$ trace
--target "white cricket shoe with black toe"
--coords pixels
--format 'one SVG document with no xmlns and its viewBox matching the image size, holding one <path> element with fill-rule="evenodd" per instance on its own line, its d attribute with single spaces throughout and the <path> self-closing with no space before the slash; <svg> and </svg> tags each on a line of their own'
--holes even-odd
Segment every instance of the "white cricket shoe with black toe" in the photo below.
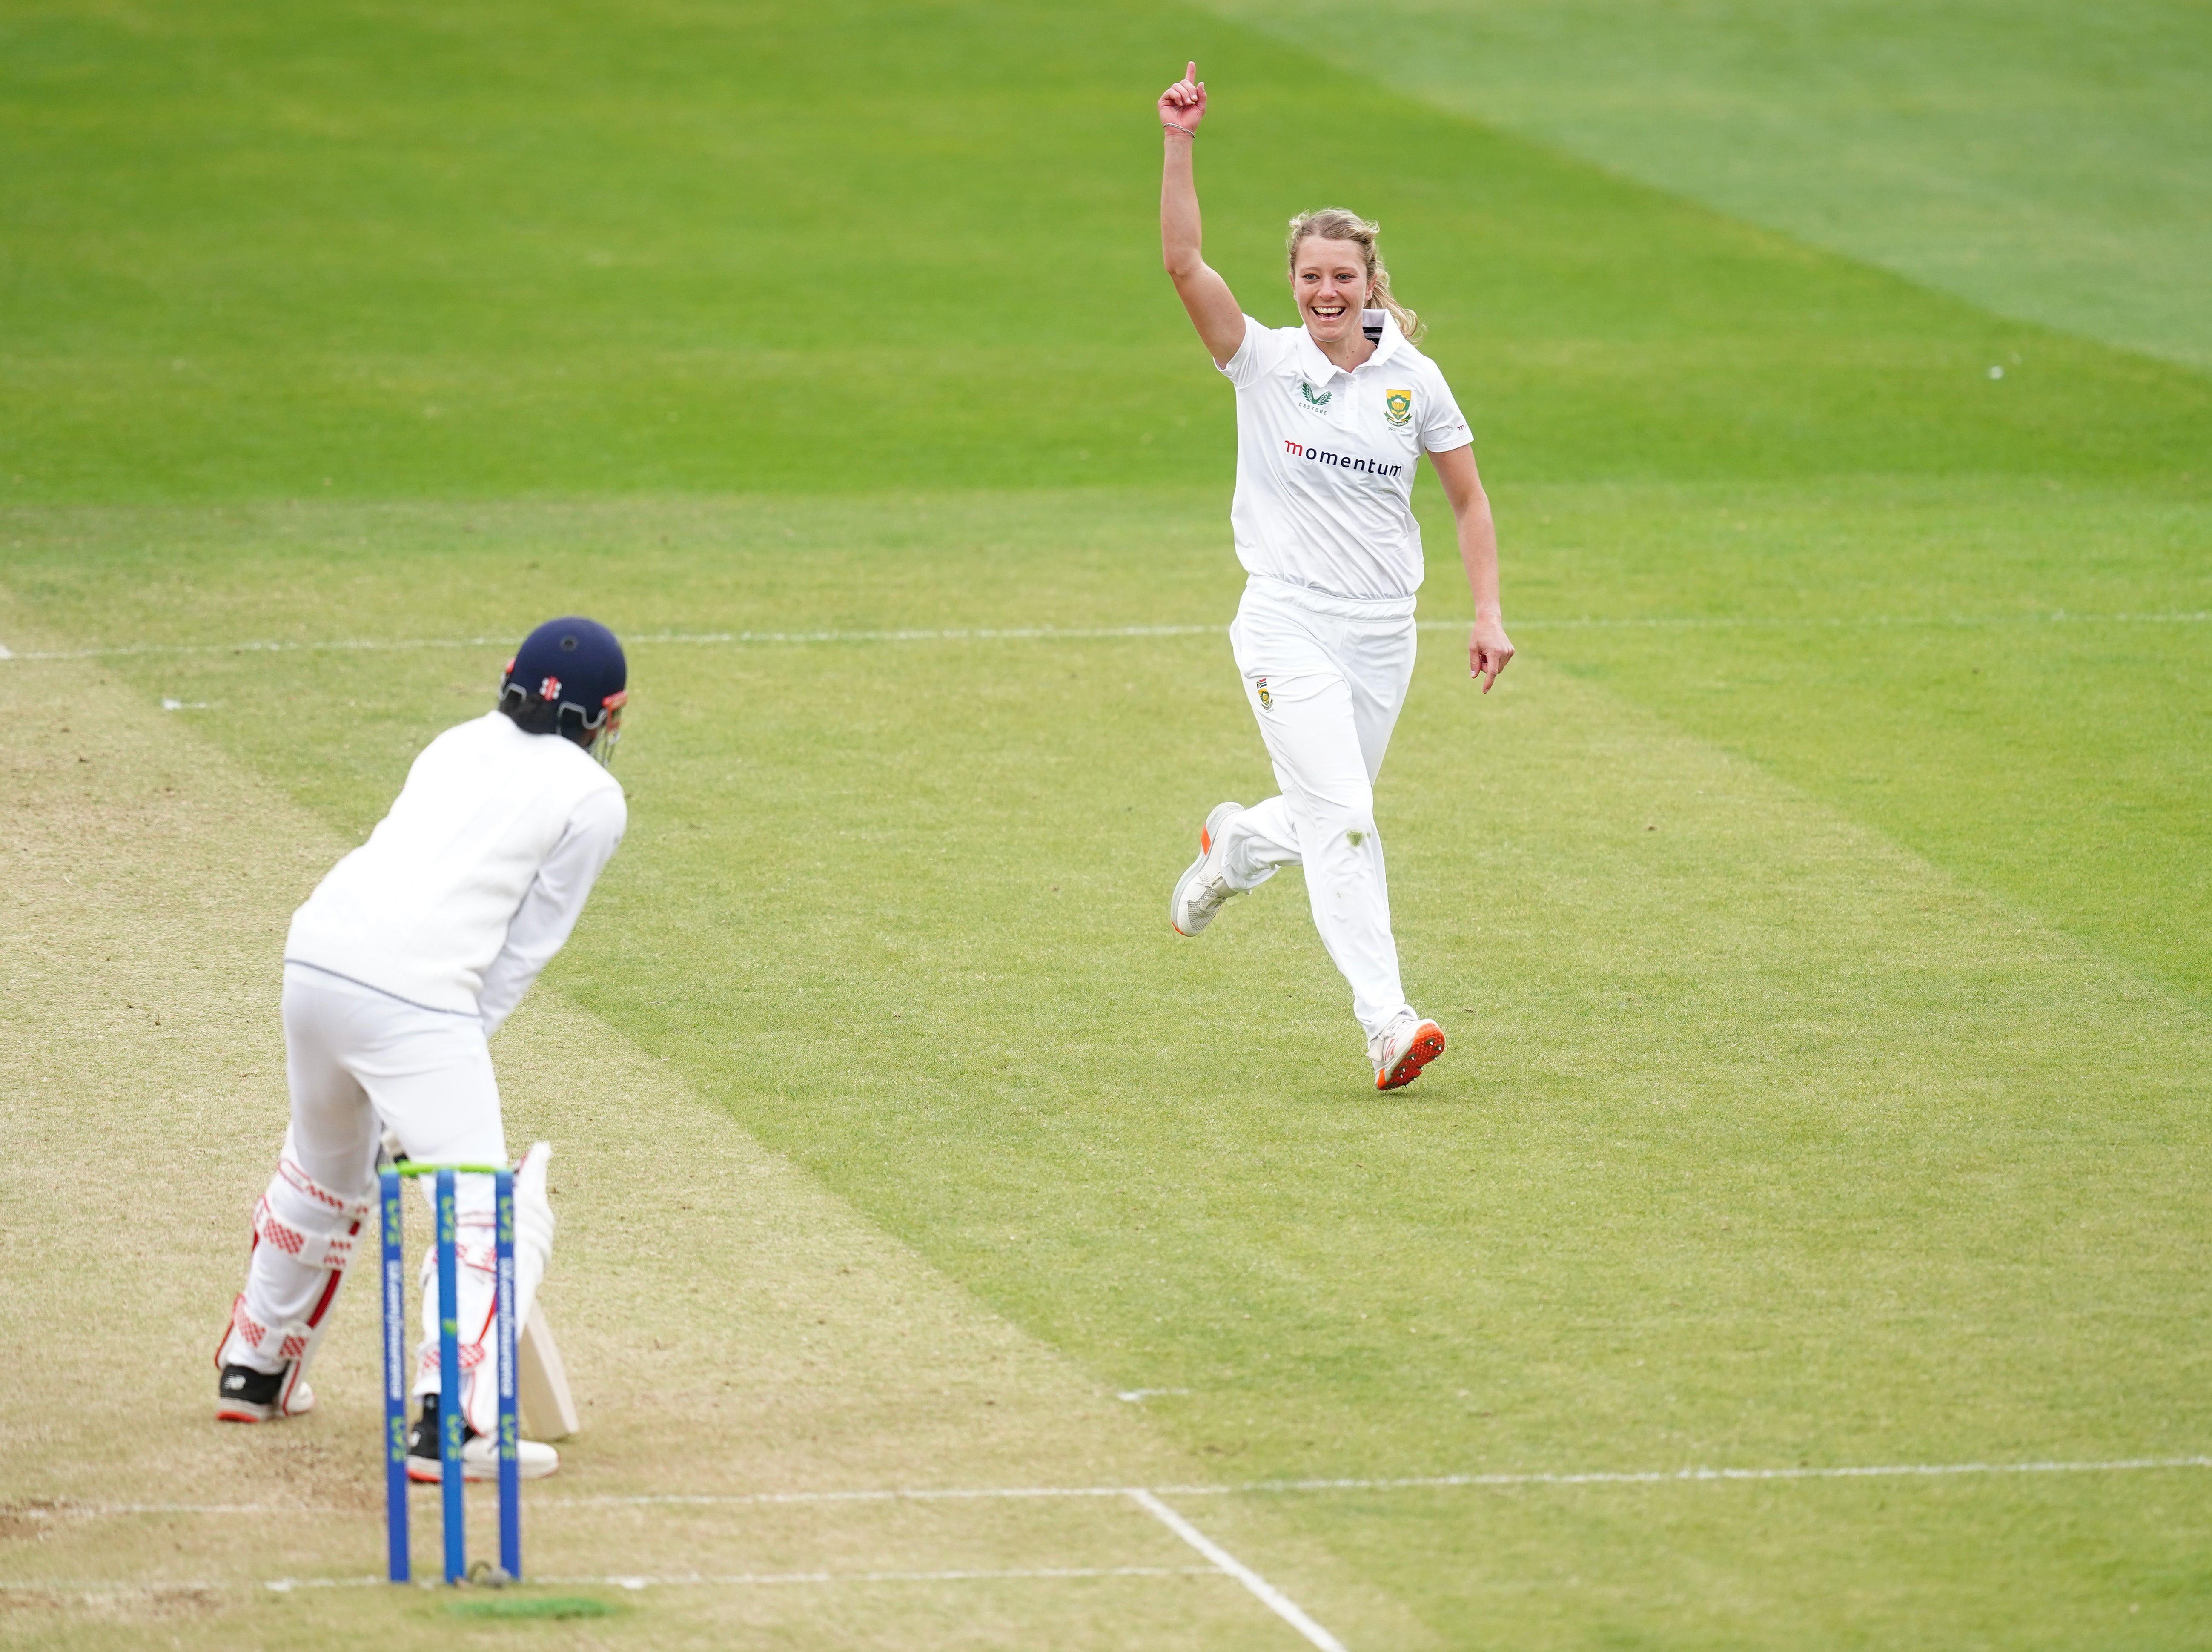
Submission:
<svg viewBox="0 0 2212 1652">
<path fill-rule="evenodd" d="M 1243 805 L 1227 800 L 1211 811 L 1200 831 L 1200 854 L 1179 878 L 1171 895 L 1170 923 L 1177 933 L 1187 938 L 1199 934 L 1228 901 L 1243 891 L 1232 889 L 1226 881 L 1225 856 L 1220 852 L 1221 829 L 1232 816 L 1243 812 Z"/>
<path fill-rule="evenodd" d="M 435 1483 L 443 1479 L 438 1435 L 440 1395 L 422 1395 L 420 1417 L 411 1430 L 407 1469 L 409 1478 L 416 1482 Z M 495 1481 L 498 1477 L 499 1456 L 496 1441 L 465 1424 L 461 1458 L 464 1481 Z M 533 1440 L 517 1440 L 519 1479 L 532 1479 L 549 1476 L 558 1469 L 559 1455 L 552 1446 Z"/>
</svg>

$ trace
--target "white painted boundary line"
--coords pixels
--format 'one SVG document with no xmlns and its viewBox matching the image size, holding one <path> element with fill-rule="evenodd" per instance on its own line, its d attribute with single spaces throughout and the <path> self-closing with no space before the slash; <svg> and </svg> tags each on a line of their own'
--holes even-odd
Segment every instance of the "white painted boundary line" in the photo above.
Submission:
<svg viewBox="0 0 2212 1652">
<path fill-rule="evenodd" d="M 1675 1470 L 1492 1473 L 1404 1477 L 1334 1478 L 1134 1487 L 1120 1486 L 893 1488 L 715 1494 L 608 1494 L 581 1497 L 532 1497 L 529 1507 L 542 1511 L 609 1507 L 699 1507 L 884 1502 L 1127 1497 L 1141 1492 L 1176 1497 L 1352 1491 L 1708 1483 L 2118 1473 L 2212 1468 L 2212 1455 L 2126 1459 L 1741 1468 L 1692 1467 Z M 354 1514 L 354 1509 L 295 1504 L 212 1504 L 53 1501 L 8 1508 L 21 1519 L 149 1515 L 248 1516 Z"/>
<path fill-rule="evenodd" d="M 1347 1652 L 1342 1643 L 1306 1614 L 1294 1601 L 1207 1537 L 1148 1490 L 1131 1489 L 1126 1495 L 1224 1573 L 1232 1577 L 1321 1652 Z"/>
<path fill-rule="evenodd" d="M 1700 616 L 1516 618 L 1515 630 L 1647 629 L 1655 630 L 1768 630 L 1964 629 L 2048 624 L 2212 624 L 2212 611 L 2072 613 L 2062 610 L 2006 616 L 1842 616 L 1813 618 Z M 992 641 L 1091 641 L 1227 635 L 1225 623 L 1087 628 L 1027 627 L 635 634 L 624 640 L 631 645 L 764 646 Z M 259 641 L 198 645 L 119 645 L 68 650 L 13 651 L 0 644 L 0 660 L 55 661 L 134 657 L 329 652 L 369 653 L 510 647 L 518 638 L 503 635 L 460 638 L 343 639 L 313 641 Z M 1420 631 L 1459 631 L 1468 620 L 1418 621 Z"/>
</svg>

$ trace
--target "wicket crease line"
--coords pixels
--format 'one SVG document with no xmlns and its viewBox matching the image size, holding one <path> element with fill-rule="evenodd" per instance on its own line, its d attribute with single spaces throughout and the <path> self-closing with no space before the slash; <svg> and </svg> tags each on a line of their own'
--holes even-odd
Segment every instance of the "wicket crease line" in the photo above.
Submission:
<svg viewBox="0 0 2212 1652">
<path fill-rule="evenodd" d="M 821 1571 L 717 1575 L 696 1572 L 658 1576 L 617 1574 L 532 1576 L 532 1587 L 611 1587 L 636 1591 L 650 1588 L 771 1586 L 872 1582 L 913 1582 L 1221 1576 L 1218 1567 L 1117 1566 L 1114 1567 L 1059 1567 L 845 1572 Z M 260 1586 L 275 1593 L 321 1588 L 385 1587 L 385 1580 L 372 1576 L 329 1579 L 276 1579 Z"/>
<path fill-rule="evenodd" d="M 661 1576 L 617 1575 L 568 1575 L 532 1577 L 532 1587 L 607 1587 L 637 1591 L 651 1588 L 769 1586 L 818 1584 L 1194 1576 L 1216 1577 L 1225 1575 L 1217 1566 L 1063 1567 L 854 1572 L 802 1572 L 718 1575 L 696 1572 Z M 23 1594 L 94 1601 L 121 1594 L 217 1593 L 254 1586 L 275 1593 L 337 1588 L 386 1588 L 392 1586 L 380 1576 L 271 1579 L 258 1584 L 191 1580 L 90 1583 L 55 1583 L 0 1580 L 0 1594 Z M 426 1588 L 440 1587 L 425 1579 L 416 1586 Z"/>
<path fill-rule="evenodd" d="M 1153 1486 L 891 1488 L 719 1494 L 604 1494 L 583 1497 L 532 1497 L 532 1510 L 629 1506 L 732 1506 L 801 1503 L 1130 1497 L 1142 1491 L 1160 1497 L 1226 1496 L 1307 1491 L 1675 1484 L 2108 1473 L 2212 1468 L 2212 1455 L 2123 1459 L 1818 1467 L 1692 1467 L 1676 1470 L 1492 1473 L 1402 1477 L 1322 1478 Z M 8 1509 L 15 1518 L 181 1515 L 216 1517 L 351 1512 L 312 1505 L 219 1504 L 112 1503 L 58 1499 Z"/>
</svg>

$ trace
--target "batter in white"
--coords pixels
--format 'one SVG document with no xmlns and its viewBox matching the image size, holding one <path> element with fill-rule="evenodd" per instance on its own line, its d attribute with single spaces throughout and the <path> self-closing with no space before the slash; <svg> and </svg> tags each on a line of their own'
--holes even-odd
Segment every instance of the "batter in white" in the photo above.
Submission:
<svg viewBox="0 0 2212 1652">
<path fill-rule="evenodd" d="M 287 939 L 283 999 L 291 1117 L 276 1174 L 256 1209 L 247 1275 L 217 1354 L 219 1418 L 267 1422 L 309 1410 L 313 1396 L 303 1380 L 349 1266 L 368 1243 L 379 1152 L 386 1150 L 425 1164 L 507 1163 L 508 1157 L 489 1040 L 568 936 L 627 825 L 623 791 L 601 762 L 614 743 L 626 694 L 626 664 L 611 632 L 574 616 L 538 628 L 508 667 L 498 709 L 441 733 L 416 758 L 401 793 L 366 842 L 338 862 L 295 914 Z M 465 1473 L 489 1473 L 495 1401 L 488 1356 L 494 1309 L 494 1209 L 489 1176 L 470 1174 L 457 1187 L 459 1324 L 465 1425 Z M 516 1322 L 524 1323 L 550 1258 L 554 1223 L 544 1182 L 548 1147 L 539 1143 L 515 1171 Z M 432 1254 L 422 1266 L 422 1336 L 415 1387 L 429 1420 L 438 1406 L 440 1297 Z M 438 1471 L 434 1429 L 419 1426 L 410 1473 L 431 1479 Z M 550 1446 L 523 1442 L 525 1476 L 551 1473 L 558 1460 Z"/>
</svg>

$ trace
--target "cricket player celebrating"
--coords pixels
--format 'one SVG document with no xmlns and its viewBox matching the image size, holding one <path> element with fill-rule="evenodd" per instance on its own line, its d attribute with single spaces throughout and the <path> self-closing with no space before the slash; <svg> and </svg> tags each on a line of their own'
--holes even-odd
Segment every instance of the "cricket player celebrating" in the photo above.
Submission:
<svg viewBox="0 0 2212 1652">
<path fill-rule="evenodd" d="M 1348 984 L 1381 1090 L 1407 1084 L 1445 1048 L 1443 1030 L 1406 1003 L 1391 926 L 1382 848 L 1373 817 L 1373 786 L 1415 665 L 1415 594 L 1425 574 L 1420 531 L 1409 504 L 1415 470 L 1425 452 L 1452 508 L 1474 607 L 1469 665 L 1486 693 L 1515 652 L 1502 625 L 1494 528 L 1465 422 L 1439 369 L 1414 348 L 1418 318 L 1393 297 L 1373 224 L 1340 209 L 1304 213 L 1291 222 L 1287 264 L 1302 325 L 1271 331 L 1244 313 L 1222 277 L 1204 262 L 1192 156 L 1208 95 L 1193 65 L 1157 101 L 1164 146 L 1161 221 L 1164 263 L 1200 338 L 1237 393 L 1238 460 L 1231 518 L 1237 554 L 1249 578 L 1230 635 L 1235 659 L 1282 792 L 1248 809 L 1225 801 L 1206 817 L 1199 856 L 1174 886 L 1170 916 L 1178 934 L 1198 935 L 1227 902 L 1289 865 L 1303 865 L 1316 929 Z"/>
<path fill-rule="evenodd" d="M 623 790 L 606 770 L 626 698 L 626 659 L 613 634 L 591 620 L 569 616 L 538 627 L 507 665 L 496 710 L 441 734 L 415 760 L 402 793 L 365 844 L 341 859 L 294 915 L 286 945 L 282 1000 L 291 1119 L 276 1174 L 256 1208 L 247 1278 L 219 1349 L 219 1418 L 255 1423 L 306 1412 L 313 1398 L 303 1378 L 374 1204 L 379 1149 L 389 1139 L 404 1157 L 426 1163 L 507 1163 L 507 1151 L 488 1041 L 568 937 L 627 825 Z M 458 1185 L 461 1396 L 441 1396 L 434 1250 L 422 1266 L 423 1332 L 415 1387 L 422 1406 L 409 1460 L 414 1479 L 438 1479 L 437 1419 L 441 1399 L 465 1408 L 464 1473 L 471 1479 L 496 1475 L 494 1195 L 490 1176 L 470 1175 Z M 514 1175 L 516 1325 L 525 1324 L 550 1257 L 554 1220 L 546 1193 L 547 1145 L 536 1145 Z M 523 1442 L 520 1471 L 534 1479 L 558 1467 L 552 1447 Z"/>
</svg>

